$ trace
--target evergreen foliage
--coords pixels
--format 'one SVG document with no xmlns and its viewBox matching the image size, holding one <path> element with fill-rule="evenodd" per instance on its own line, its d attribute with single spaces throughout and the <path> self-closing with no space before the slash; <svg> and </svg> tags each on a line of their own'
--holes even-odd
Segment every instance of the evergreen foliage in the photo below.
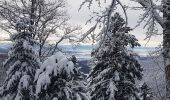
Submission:
<svg viewBox="0 0 170 100">
<path fill-rule="evenodd" d="M 9 52 L 8 55 L 9 56 L 8 59 L 4 62 L 3 66 L 10 69 L 8 69 L 6 78 L 2 86 L 1 87 L 1 94 L 5 99 L 10 100 L 30 100 L 33 96 L 34 98 L 34 93 L 35 89 L 33 83 L 34 76 L 36 72 L 36 69 L 39 68 L 40 64 L 40 62 L 36 52 L 33 47 L 35 43 L 35 42 L 32 38 L 32 34 L 30 31 L 32 27 L 30 23 L 32 22 L 28 19 L 26 18 L 22 18 L 17 21 L 16 26 L 17 33 L 11 36 L 11 40 L 14 42 L 13 46 Z"/>
<path fill-rule="evenodd" d="M 155 100 L 150 88 L 148 86 L 146 83 L 143 83 L 139 88 L 140 92 L 140 96 L 141 100 Z"/>
<path fill-rule="evenodd" d="M 140 80 L 142 78 L 142 74 L 141 73 L 142 69 L 140 65 L 133 55 L 133 54 L 128 51 L 127 47 L 129 47 L 133 48 L 136 46 L 140 46 L 140 45 L 135 37 L 135 36 L 128 34 L 130 30 L 130 28 L 125 26 L 125 22 L 123 18 L 122 19 L 118 12 L 112 17 L 111 16 L 111 21 L 106 25 L 107 29 L 107 31 L 103 31 L 101 32 L 106 32 L 103 38 L 103 40 L 100 40 L 98 45 L 94 51 L 92 53 L 93 60 L 94 62 L 92 70 L 89 75 L 89 86 L 91 98 L 91 100 L 130 100 L 135 99 L 133 100 L 138 100 L 138 89 L 135 85 L 135 80 L 138 79 Z"/>
<path fill-rule="evenodd" d="M 58 52 L 54 55 L 53 55 L 46 60 L 44 62 L 39 70 L 38 69 L 35 78 L 36 83 L 37 81 L 36 91 L 37 99 L 44 100 L 90 100 L 87 98 L 89 98 L 87 94 L 85 93 L 87 92 L 86 88 L 85 84 L 86 86 L 85 80 L 84 82 L 82 74 L 79 70 L 79 67 L 77 63 L 76 57 L 74 55 L 71 59 L 65 58 L 67 57 L 60 52 Z"/>
</svg>

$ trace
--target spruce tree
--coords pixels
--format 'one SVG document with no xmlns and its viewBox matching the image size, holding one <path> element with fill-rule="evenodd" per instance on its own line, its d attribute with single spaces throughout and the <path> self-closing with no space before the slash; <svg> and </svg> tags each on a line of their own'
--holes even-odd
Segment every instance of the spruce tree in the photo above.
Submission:
<svg viewBox="0 0 170 100">
<path fill-rule="evenodd" d="M 140 79 L 142 78 L 142 74 L 141 73 L 142 69 L 140 65 L 133 55 L 133 54 L 128 51 L 128 47 L 133 48 L 136 46 L 140 46 L 140 45 L 137 41 L 137 39 L 132 35 L 127 33 L 130 31 L 130 27 L 126 27 L 124 19 L 118 14 L 120 13 L 115 13 L 113 17 L 111 17 L 111 21 L 106 25 L 107 27 L 107 31 L 103 31 L 101 32 L 105 32 L 98 44 L 98 46 L 93 50 L 92 54 L 93 60 L 92 69 L 89 75 L 89 87 L 91 98 L 91 100 L 138 100 L 138 89 L 135 85 L 135 81 L 136 79 Z"/>
<path fill-rule="evenodd" d="M 8 55 L 9 56 L 7 60 L 4 62 L 3 66 L 10 69 L 7 70 L 7 75 L 5 80 L 2 86 L 1 87 L 1 94 L 4 98 L 6 100 L 32 100 L 34 96 L 35 86 L 34 88 L 33 82 L 37 67 L 38 69 L 40 65 L 40 62 L 36 52 L 33 47 L 34 46 L 36 42 L 32 39 L 32 34 L 30 31 L 33 27 L 31 26 L 31 22 L 29 19 L 25 18 L 20 18 L 16 23 L 15 27 L 17 31 L 17 33 L 11 36 L 11 40 L 14 42 L 13 46 L 9 52 Z"/>
<path fill-rule="evenodd" d="M 140 93 L 140 99 L 143 100 L 155 100 L 155 99 L 151 90 L 147 84 L 145 83 L 144 83 L 139 87 Z"/>
<path fill-rule="evenodd" d="M 82 73 L 79 70 L 79 66 L 78 66 L 76 58 L 73 56 L 72 58 L 68 58 L 60 52 L 58 52 L 54 55 L 53 55 L 44 61 L 44 62 L 40 68 L 40 69 L 37 70 L 35 77 L 35 82 L 37 82 L 36 91 L 37 99 L 40 100 L 89 100 L 89 98 L 87 94 L 85 93 L 87 92 L 86 88 L 86 84 L 84 80 L 83 79 Z"/>
</svg>

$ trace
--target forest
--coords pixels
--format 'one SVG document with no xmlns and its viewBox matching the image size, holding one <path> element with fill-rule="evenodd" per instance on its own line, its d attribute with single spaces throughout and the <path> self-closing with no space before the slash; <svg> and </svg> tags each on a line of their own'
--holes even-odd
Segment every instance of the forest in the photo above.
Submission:
<svg viewBox="0 0 170 100">
<path fill-rule="evenodd" d="M 0 83 L 0 100 L 170 100 L 170 0 L 0 0 Z"/>
</svg>

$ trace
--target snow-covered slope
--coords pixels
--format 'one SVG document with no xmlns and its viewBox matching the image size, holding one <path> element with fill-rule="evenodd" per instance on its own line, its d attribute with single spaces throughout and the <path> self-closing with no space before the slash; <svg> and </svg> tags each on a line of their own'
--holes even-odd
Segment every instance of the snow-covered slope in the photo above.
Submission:
<svg viewBox="0 0 170 100">
<path fill-rule="evenodd" d="M 154 95 L 156 100 L 165 100 L 165 90 L 166 92 L 164 72 L 163 60 L 160 56 L 159 58 L 157 57 L 144 57 L 146 58 L 142 58 L 140 61 L 140 65 L 141 64 L 144 70 L 143 71 L 143 81 L 144 81 L 148 84 L 152 91 Z"/>
</svg>

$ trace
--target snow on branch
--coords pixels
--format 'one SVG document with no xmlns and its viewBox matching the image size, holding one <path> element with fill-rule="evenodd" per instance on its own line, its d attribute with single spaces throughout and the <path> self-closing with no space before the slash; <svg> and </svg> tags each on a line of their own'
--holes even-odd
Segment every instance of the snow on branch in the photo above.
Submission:
<svg viewBox="0 0 170 100">
<path fill-rule="evenodd" d="M 73 58 L 67 58 L 63 53 L 59 52 L 58 52 L 50 57 L 48 57 L 37 71 L 34 79 L 36 79 L 33 81 L 37 83 L 36 88 L 36 93 L 37 99 L 41 99 L 48 95 L 48 98 L 52 98 L 49 100 L 53 100 L 53 98 L 61 100 L 63 99 L 66 100 L 89 100 L 88 97 L 88 95 L 86 93 L 85 82 L 81 79 L 83 79 L 80 72 L 79 73 L 79 69 L 75 62 L 73 62 Z M 53 95 L 56 94 L 58 95 Z"/>
<path fill-rule="evenodd" d="M 158 23 L 163 29 L 163 22 L 164 24 L 163 19 L 161 15 L 162 11 L 160 8 L 160 6 L 158 6 L 152 1 L 154 0 L 135 0 L 135 2 L 139 3 L 143 8 L 144 12 L 141 16 L 139 20 L 137 26 L 136 24 L 135 28 L 139 26 L 140 26 L 140 24 L 144 22 L 145 24 L 143 28 L 145 29 L 146 27 L 147 31 L 146 34 L 146 38 L 144 39 L 148 39 L 148 42 L 152 36 L 155 35 L 161 35 L 158 32 L 158 26 L 159 28 Z"/>
<path fill-rule="evenodd" d="M 108 31 L 109 26 L 108 22 L 109 24 L 111 17 L 114 13 L 115 10 L 118 5 L 123 9 L 125 17 L 125 22 L 127 26 L 128 22 L 127 20 L 128 20 L 126 12 L 126 8 L 125 7 L 121 2 L 120 0 L 112 0 L 110 5 L 100 12 L 93 12 L 94 16 L 92 16 L 89 20 L 88 19 L 86 23 L 92 22 L 90 21 L 94 19 L 96 22 L 96 24 L 92 27 L 84 34 L 83 34 L 81 39 L 80 40 L 80 41 L 84 40 L 87 36 L 93 32 L 94 32 L 97 27 L 102 27 L 101 32 L 95 36 L 98 36 L 96 37 L 93 36 L 95 35 L 91 35 L 93 39 L 96 38 L 98 38 L 99 35 L 101 38 L 101 35 L 104 35 L 104 38 L 106 34 L 103 34 Z M 92 5 L 92 4 L 97 2 L 100 7 L 100 5 L 102 0 L 96 0 L 96 2 L 93 0 L 85 0 L 80 6 L 79 11 L 87 2 L 89 10 L 90 8 Z M 104 0 L 104 4 L 106 1 L 107 0 Z"/>
<path fill-rule="evenodd" d="M 89 29 L 86 33 L 84 33 L 79 41 L 83 41 L 88 35 L 95 31 L 97 24 L 95 25 Z"/>
</svg>

